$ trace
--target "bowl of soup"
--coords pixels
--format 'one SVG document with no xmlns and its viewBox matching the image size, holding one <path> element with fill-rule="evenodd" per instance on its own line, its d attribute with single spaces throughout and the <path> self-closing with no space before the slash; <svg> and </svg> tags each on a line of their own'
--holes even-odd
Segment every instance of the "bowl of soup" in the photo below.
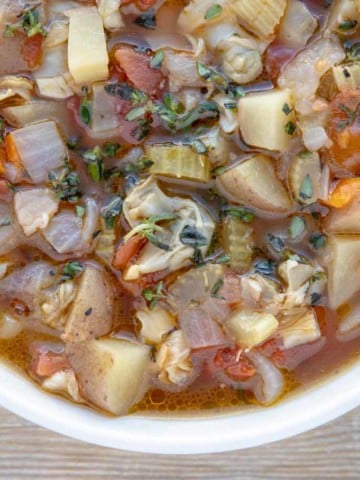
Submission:
<svg viewBox="0 0 360 480">
<path fill-rule="evenodd" d="M 291 436 L 330 420 L 360 404 L 357 383 L 360 342 L 360 148 L 360 6 L 358 1 L 318 2 L 311 0 L 236 0 L 175 2 L 147 0 L 119 1 L 4 1 L 0 7 L 0 342 L 0 404 L 45 427 L 100 445 L 154 453 L 203 453 L 249 447 Z"/>
</svg>

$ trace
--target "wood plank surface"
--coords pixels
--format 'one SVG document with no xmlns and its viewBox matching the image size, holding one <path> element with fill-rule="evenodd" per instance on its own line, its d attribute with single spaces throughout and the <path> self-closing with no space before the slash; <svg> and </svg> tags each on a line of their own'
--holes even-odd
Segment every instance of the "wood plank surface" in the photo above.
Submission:
<svg viewBox="0 0 360 480">
<path fill-rule="evenodd" d="M 195 480 L 199 479 L 216 480 L 231 479 L 238 480 L 264 480 L 331 479 L 342 480 L 349 479 L 360 480 L 360 408 L 329 424 L 294 438 L 262 447 L 229 453 L 180 457 L 174 456 L 145 455 L 113 450 L 82 443 L 45 430 L 26 421 L 0 408 L 0 479 L 64 479 L 87 480 L 96 479 L 139 480 L 143 479 L 166 480 Z"/>
</svg>

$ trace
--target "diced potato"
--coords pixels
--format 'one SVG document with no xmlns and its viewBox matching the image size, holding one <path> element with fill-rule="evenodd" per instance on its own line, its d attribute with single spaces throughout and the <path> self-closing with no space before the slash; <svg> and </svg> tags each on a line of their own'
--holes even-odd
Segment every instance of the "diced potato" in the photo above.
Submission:
<svg viewBox="0 0 360 480">
<path fill-rule="evenodd" d="M 277 37 L 280 42 L 293 47 L 301 47 L 305 46 L 307 42 L 313 34 L 318 24 L 317 20 L 313 17 L 311 13 L 303 2 L 298 0 L 289 0 L 284 19 L 280 27 L 279 32 Z"/>
<path fill-rule="evenodd" d="M 314 312 L 311 308 L 306 310 L 302 309 L 300 311 L 293 313 L 281 319 L 278 331 L 279 335 L 282 337 L 284 348 L 286 349 L 312 342 L 320 338 L 321 332 Z"/>
<path fill-rule="evenodd" d="M 16 337 L 22 330 L 22 326 L 20 321 L 12 316 L 6 313 L 1 313 L 0 318 L 0 339 L 8 339 Z"/>
<path fill-rule="evenodd" d="M 272 159 L 260 154 L 252 157 L 235 166 L 217 178 L 217 182 L 218 186 L 225 198 L 262 210 L 272 212 L 287 212 L 291 206 L 291 202 L 287 191 L 277 177 Z"/>
<path fill-rule="evenodd" d="M 289 289 L 294 291 L 301 287 L 301 286 L 315 274 L 315 270 L 313 266 L 309 264 L 304 264 L 290 259 L 280 264 L 278 270 L 279 274 L 283 280 L 287 283 Z"/>
<path fill-rule="evenodd" d="M 68 62 L 69 70 L 76 83 L 80 84 L 93 82 L 107 79 L 109 74 L 108 67 L 109 59 L 107 51 L 106 40 L 102 20 L 96 8 L 88 6 L 76 8 L 67 11 L 66 14 L 70 19 L 69 28 L 68 51 Z"/>
<path fill-rule="evenodd" d="M 105 272 L 91 265 L 86 265 L 81 277 L 77 293 L 67 318 L 65 329 L 65 336 L 68 341 L 78 342 L 107 334 L 111 331 L 113 325 L 114 299 L 114 292 L 109 280 Z"/>
<path fill-rule="evenodd" d="M 329 238 L 329 252 L 331 256 L 328 266 L 328 290 L 330 307 L 335 310 L 350 299 L 356 292 L 360 290 L 360 235 L 355 235 L 351 236 L 347 235 L 335 235 Z"/>
<path fill-rule="evenodd" d="M 223 226 L 223 239 L 224 251 L 230 258 L 230 264 L 231 268 L 238 273 L 244 273 L 250 268 L 255 244 L 254 241 L 253 228 L 249 225 L 241 221 L 239 218 L 228 216 L 225 220 Z"/>
<path fill-rule="evenodd" d="M 360 87 L 360 62 L 356 62 L 352 64 L 341 65 L 335 66 L 332 69 L 335 83 L 337 87 L 341 92 L 345 92 L 349 90 L 354 90 Z"/>
<path fill-rule="evenodd" d="M 319 197 L 320 193 L 321 168 L 320 159 L 317 152 L 309 153 L 297 155 L 293 160 L 289 169 L 289 184 L 294 197 L 299 203 L 308 204 L 316 202 Z"/>
<path fill-rule="evenodd" d="M 44 182 L 48 181 L 48 176 L 51 169 L 55 169 L 63 165 L 66 152 L 66 147 L 54 121 L 47 121 L 16 130 L 12 131 L 9 135 L 13 142 L 17 153 L 23 165 L 33 182 Z"/>
<path fill-rule="evenodd" d="M 196 181 L 207 182 L 210 180 L 210 175 L 209 160 L 206 155 L 197 153 L 191 146 L 185 145 L 154 144 L 146 146 L 145 151 L 146 157 L 150 159 L 153 163 L 150 169 L 151 173 L 156 174 L 179 178 L 183 178 Z"/>
<path fill-rule="evenodd" d="M 332 208 L 326 220 L 325 228 L 328 233 L 350 233 L 354 234 L 359 233 L 360 235 L 360 224 L 359 220 L 360 208 L 360 199 L 357 199 L 344 208 Z"/>
<path fill-rule="evenodd" d="M 238 344 L 247 348 L 251 348 L 261 343 L 275 333 L 279 324 L 275 316 L 269 313 L 262 313 L 244 309 L 240 309 L 233 312 L 233 313 L 227 321 L 226 324 Z"/>
<path fill-rule="evenodd" d="M 287 0 L 234 0 L 231 5 L 237 17 L 238 21 L 242 24 L 249 30 L 261 38 L 267 38 L 273 34 L 276 27 L 284 14 L 287 4 Z"/>
<path fill-rule="evenodd" d="M 36 232 L 37 230 L 46 228 L 53 215 L 57 212 L 59 203 L 52 191 L 46 188 L 36 188 L 34 189 L 24 190 L 16 192 L 14 198 L 14 206 L 16 215 L 19 223 L 24 231 L 25 235 L 29 236 Z"/>
<path fill-rule="evenodd" d="M 110 338 L 106 339 L 94 340 L 69 346 L 68 357 L 78 379 L 83 397 L 99 407 L 113 414 L 118 415 L 127 413 L 130 407 L 139 399 L 147 386 L 147 375 L 150 362 L 150 348 L 143 345 L 120 339 Z"/>
<path fill-rule="evenodd" d="M 161 343 L 165 335 L 171 331 L 175 327 L 176 323 L 173 317 L 169 312 L 158 306 L 156 306 L 152 309 L 147 308 L 145 309 L 139 310 L 135 313 L 137 318 L 141 323 L 142 325 L 140 333 L 141 337 L 147 342 L 152 344 L 156 344 Z"/>
<path fill-rule="evenodd" d="M 238 117 L 240 130 L 243 140 L 249 145 L 270 150 L 278 151 L 282 151 L 286 149 L 292 137 L 291 132 L 287 127 L 295 123 L 295 117 L 293 111 L 293 103 L 289 89 L 278 90 L 249 94 L 239 99 L 238 104 Z"/>
</svg>

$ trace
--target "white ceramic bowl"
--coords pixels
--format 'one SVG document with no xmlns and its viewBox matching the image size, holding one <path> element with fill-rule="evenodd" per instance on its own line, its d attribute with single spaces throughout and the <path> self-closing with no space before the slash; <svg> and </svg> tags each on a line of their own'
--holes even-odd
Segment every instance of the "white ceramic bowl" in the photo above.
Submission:
<svg viewBox="0 0 360 480">
<path fill-rule="evenodd" d="M 187 454 L 221 452 L 261 445 L 295 435 L 325 423 L 349 411 L 360 404 L 360 365 L 358 364 L 320 384 L 271 408 L 256 409 L 250 412 L 234 413 L 225 415 L 187 418 L 151 417 L 136 414 L 119 418 L 111 418 L 43 392 L 29 381 L 5 366 L 0 366 L 0 405 L 17 414 L 37 424 L 65 435 L 88 442 L 110 447 L 139 452 L 169 454 Z"/>
</svg>

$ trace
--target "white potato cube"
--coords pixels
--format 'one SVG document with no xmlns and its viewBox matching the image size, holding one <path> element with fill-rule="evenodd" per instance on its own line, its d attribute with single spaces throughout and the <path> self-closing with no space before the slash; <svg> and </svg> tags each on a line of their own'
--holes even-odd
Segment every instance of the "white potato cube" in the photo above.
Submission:
<svg viewBox="0 0 360 480">
<path fill-rule="evenodd" d="M 267 313 L 262 313 L 245 309 L 239 309 L 234 312 L 227 321 L 227 326 L 234 337 L 236 342 L 241 346 L 248 348 L 251 348 L 261 343 L 271 336 L 278 329 L 278 322 L 274 315 Z"/>
</svg>

